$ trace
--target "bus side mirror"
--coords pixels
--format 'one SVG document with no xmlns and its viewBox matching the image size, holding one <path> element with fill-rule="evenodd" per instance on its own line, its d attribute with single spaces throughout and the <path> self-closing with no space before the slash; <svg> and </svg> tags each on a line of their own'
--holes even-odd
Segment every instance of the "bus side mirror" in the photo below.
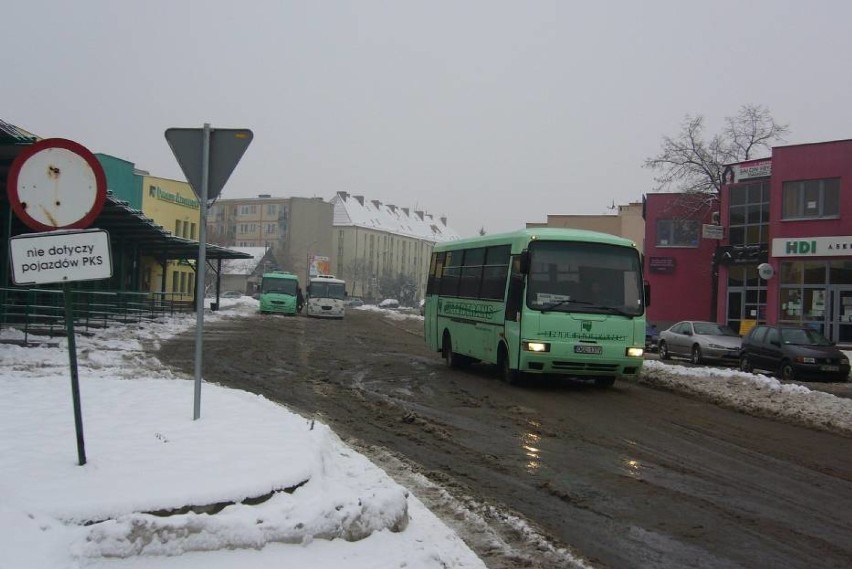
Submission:
<svg viewBox="0 0 852 569">
<path fill-rule="evenodd" d="M 645 301 L 645 307 L 650 306 L 651 302 L 651 284 L 646 280 L 643 284 Z"/>
<path fill-rule="evenodd" d="M 528 274 L 530 267 L 530 254 L 528 249 L 526 249 L 521 252 L 519 260 L 519 272 L 522 274 Z"/>
</svg>

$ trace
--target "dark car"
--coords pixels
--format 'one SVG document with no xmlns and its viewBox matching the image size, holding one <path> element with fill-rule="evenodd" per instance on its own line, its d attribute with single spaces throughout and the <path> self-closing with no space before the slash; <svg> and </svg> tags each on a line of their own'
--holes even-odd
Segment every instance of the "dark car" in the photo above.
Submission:
<svg viewBox="0 0 852 569">
<path fill-rule="evenodd" d="M 659 332 L 656 325 L 650 323 L 646 325 L 645 348 L 647 352 L 657 352 L 659 347 Z"/>
<path fill-rule="evenodd" d="M 849 360 L 835 345 L 818 332 L 808 327 L 777 325 L 757 325 L 743 338 L 740 359 L 740 369 L 744 371 L 765 370 L 775 373 L 783 380 L 803 379 L 846 381 L 850 370 Z"/>
<path fill-rule="evenodd" d="M 699 364 L 709 360 L 724 362 L 736 365 L 740 356 L 741 337 L 727 326 L 707 321 L 683 321 L 675 324 L 666 330 L 660 331 L 659 348 L 660 359 L 665 360 L 673 356 L 689 358 L 693 364 Z"/>
</svg>

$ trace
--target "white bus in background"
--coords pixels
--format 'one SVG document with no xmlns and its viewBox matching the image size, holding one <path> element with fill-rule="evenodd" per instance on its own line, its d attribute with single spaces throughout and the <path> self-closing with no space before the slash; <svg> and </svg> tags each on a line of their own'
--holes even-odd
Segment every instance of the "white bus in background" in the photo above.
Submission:
<svg viewBox="0 0 852 569">
<path fill-rule="evenodd" d="M 308 285 L 305 305 L 306 316 L 313 317 L 342 319 L 345 314 L 345 306 L 346 292 L 345 281 L 337 278 L 332 275 L 320 275 L 310 278 Z"/>
</svg>

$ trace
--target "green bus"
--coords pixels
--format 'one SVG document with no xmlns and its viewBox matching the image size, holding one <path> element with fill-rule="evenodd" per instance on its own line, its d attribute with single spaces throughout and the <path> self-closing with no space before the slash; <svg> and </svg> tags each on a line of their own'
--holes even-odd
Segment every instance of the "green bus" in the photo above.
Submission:
<svg viewBox="0 0 852 569">
<path fill-rule="evenodd" d="M 584 230 L 537 228 L 446 242 L 435 246 L 431 257 L 424 311 L 424 332 L 428 348 L 441 353 L 449 367 L 461 367 L 476 361 L 497 365 L 501 377 L 511 384 L 532 376 L 557 375 L 594 380 L 598 386 L 611 387 L 617 377 L 636 375 L 642 366 L 645 342 L 645 310 L 651 293 L 643 278 L 641 254 L 632 241 L 612 235 Z"/>
<path fill-rule="evenodd" d="M 281 313 L 289 315 L 296 315 L 300 308 L 301 294 L 298 278 L 294 273 L 275 271 L 262 274 L 259 299 L 260 303 L 259 309 L 260 313 Z"/>
</svg>

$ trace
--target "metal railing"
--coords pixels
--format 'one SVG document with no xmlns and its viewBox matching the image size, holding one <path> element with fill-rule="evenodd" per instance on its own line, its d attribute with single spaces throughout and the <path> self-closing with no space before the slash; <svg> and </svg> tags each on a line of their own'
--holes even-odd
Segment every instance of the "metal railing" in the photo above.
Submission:
<svg viewBox="0 0 852 569">
<path fill-rule="evenodd" d="M 194 310 L 193 303 L 178 293 L 76 290 L 72 294 L 72 310 L 75 328 L 85 330 L 118 324 L 136 323 Z M 0 327 L 15 328 L 24 333 L 23 343 L 28 343 L 30 335 L 49 336 L 66 335 L 64 291 L 59 289 L 17 288 L 0 288 Z"/>
</svg>

